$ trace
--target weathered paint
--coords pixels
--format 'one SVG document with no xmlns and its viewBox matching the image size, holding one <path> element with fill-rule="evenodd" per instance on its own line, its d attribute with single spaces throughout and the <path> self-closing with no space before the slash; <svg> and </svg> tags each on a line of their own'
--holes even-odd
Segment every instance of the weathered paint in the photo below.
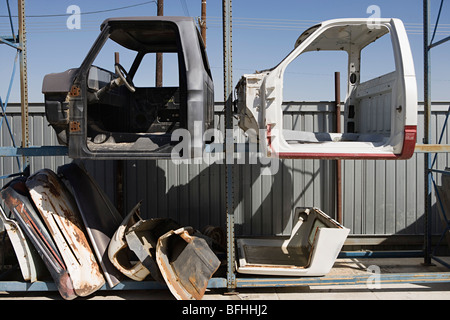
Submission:
<svg viewBox="0 0 450 320">
<path fill-rule="evenodd" d="M 179 300 L 198 300 L 202 299 L 208 285 L 209 281 L 220 265 L 220 261 L 208 246 L 205 240 L 195 236 L 193 228 L 188 227 L 175 230 L 171 230 L 159 238 L 156 253 L 157 262 L 163 276 L 172 294 Z"/>
<path fill-rule="evenodd" d="M 64 299 L 69 300 L 75 299 L 77 296 L 74 290 L 71 278 L 51 236 L 46 229 L 35 210 L 29 197 L 29 194 L 23 179 L 18 178 L 6 186 L 1 192 L 1 196 L 13 214 L 15 218 L 19 223 L 42 258 L 51 275 L 54 280 L 59 292 Z"/>
<path fill-rule="evenodd" d="M 88 296 L 104 285 L 105 281 L 85 234 L 78 208 L 71 194 L 53 171 L 44 168 L 28 178 L 26 184 L 29 190 L 31 197 L 54 240 L 64 261 L 72 280 L 75 292 L 79 296 Z"/>
<path fill-rule="evenodd" d="M 32 283 L 37 281 L 39 277 L 38 275 L 42 261 L 36 251 L 32 245 L 27 239 L 24 234 L 19 225 L 16 221 L 7 217 L 2 207 L 0 205 L 0 218 L 4 224 L 5 228 L 14 250 L 19 263 L 20 269 L 23 277 L 25 281 L 29 281 Z"/>
<path fill-rule="evenodd" d="M 126 276 L 136 281 L 143 281 L 151 272 L 139 261 L 133 264 L 129 259 L 130 255 L 130 250 L 125 238 L 125 234 L 129 228 L 135 224 L 140 218 L 138 213 L 141 203 L 138 203 L 124 219 L 111 239 L 108 248 L 108 255 L 109 259 L 116 268 Z"/>
<path fill-rule="evenodd" d="M 106 281 L 111 288 L 118 284 L 123 276 L 114 266 L 108 258 L 107 249 L 111 239 L 121 222 L 122 218 L 114 206 L 93 178 L 81 167 L 75 163 L 71 163 L 58 168 L 58 173 L 66 184 L 70 186 L 70 189 L 73 194 L 79 210 L 91 244 Z"/>
<path fill-rule="evenodd" d="M 127 244 L 131 251 L 133 251 L 142 263 L 150 272 L 151 277 L 160 283 L 164 283 L 164 280 L 157 264 L 156 259 L 156 251 L 158 238 L 168 232 L 168 231 L 180 228 L 180 225 L 176 222 L 170 219 L 164 218 L 153 218 L 155 219 L 140 220 L 129 228 L 125 233 L 125 237 Z"/>
</svg>

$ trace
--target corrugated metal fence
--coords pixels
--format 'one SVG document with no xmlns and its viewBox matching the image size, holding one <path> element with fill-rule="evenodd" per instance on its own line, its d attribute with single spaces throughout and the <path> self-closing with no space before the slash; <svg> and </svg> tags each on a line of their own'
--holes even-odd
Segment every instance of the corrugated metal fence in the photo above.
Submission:
<svg viewBox="0 0 450 320">
<path fill-rule="evenodd" d="M 124 215 L 139 201 L 143 200 L 142 211 L 143 218 L 156 217 L 171 217 L 183 225 L 190 225 L 200 229 L 207 225 L 226 227 L 225 203 L 225 164 L 176 164 L 169 160 L 165 161 L 85 161 L 85 166 L 107 193 L 118 207 L 123 207 Z M 342 162 L 343 225 L 351 229 L 352 234 L 384 235 L 401 234 L 417 235 L 423 234 L 424 190 L 424 154 L 415 154 L 412 159 L 405 161 L 346 160 Z M 317 206 L 330 215 L 335 217 L 335 161 L 323 160 L 282 160 L 277 163 L 278 171 L 273 175 L 261 175 L 262 166 L 258 164 L 239 164 L 235 166 L 234 196 L 236 209 L 236 235 L 287 235 L 291 232 L 293 208 L 301 206 Z M 285 103 L 285 128 L 312 131 L 333 131 L 333 103 L 321 102 L 317 103 Z M 57 145 L 55 134 L 46 121 L 43 104 L 31 104 L 30 109 L 30 145 Z M 434 103 L 432 114 L 433 141 L 437 140 L 444 122 L 449 103 Z M 31 157 L 31 173 L 45 167 L 56 170 L 59 165 L 72 161 L 65 157 Z M 20 145 L 20 107 L 11 104 L 8 108 L 8 116 L 17 144 Z M 10 174 L 18 171 L 16 158 L 1 158 L 0 175 Z M 122 166 L 124 191 L 123 198 L 116 191 L 116 171 Z M 216 128 L 223 129 L 223 106 L 218 104 L 215 113 Z M 2 146 L 12 146 L 11 140 L 5 124 L 3 124 L 0 139 Z M 423 137 L 423 106 L 419 104 L 419 117 L 418 140 L 420 144 Z M 450 164 L 447 153 L 437 156 L 437 168 L 443 169 Z M 244 136 L 237 130 L 236 142 L 244 142 Z M 450 144 L 450 133 L 447 129 L 443 143 Z M 434 218 L 433 233 L 439 232 L 440 227 Z"/>
</svg>

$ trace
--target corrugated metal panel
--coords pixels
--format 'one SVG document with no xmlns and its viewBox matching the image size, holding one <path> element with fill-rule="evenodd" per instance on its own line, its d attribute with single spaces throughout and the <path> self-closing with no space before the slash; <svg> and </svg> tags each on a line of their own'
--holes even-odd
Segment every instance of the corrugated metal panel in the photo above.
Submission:
<svg viewBox="0 0 450 320">
<path fill-rule="evenodd" d="M 262 165 L 239 164 L 235 166 L 235 218 L 237 235 L 288 235 L 292 227 L 292 211 L 299 206 L 317 206 L 330 215 L 335 217 L 335 162 L 326 160 L 283 160 L 278 162 L 279 170 L 272 176 L 261 176 Z M 407 161 L 373 161 L 349 160 L 343 161 L 343 223 L 355 234 L 423 234 L 424 180 L 424 167 L 423 154 L 417 154 Z M 190 225 L 199 229 L 207 225 L 226 227 L 225 204 L 225 164 L 175 164 L 170 161 L 124 161 L 124 191 L 123 214 L 127 213 L 139 201 L 143 201 L 142 213 L 144 218 L 155 217 L 170 217 L 185 225 Z M 332 131 L 334 120 L 332 103 L 290 103 L 285 105 L 285 127 L 291 129 L 322 131 Z M 32 145 L 57 145 L 56 136 L 46 122 L 43 105 L 33 105 L 30 109 L 30 137 Z M 117 161 L 86 161 L 85 166 L 116 204 L 116 179 Z M 65 157 L 31 158 L 31 172 L 46 168 L 55 170 L 61 165 L 72 160 Z M 432 120 L 433 142 L 439 136 L 449 103 L 433 104 Z M 8 116 L 18 145 L 20 143 L 20 110 L 17 105 L 9 105 Z M 0 176 L 18 171 L 18 167 L 15 158 L 1 158 Z M 215 116 L 216 128 L 223 129 L 223 106 L 217 104 Z M 11 146 L 11 140 L 4 124 L 0 134 L 0 140 L 3 146 Z M 418 142 L 423 140 L 423 107 L 419 106 Z M 448 154 L 440 154 L 437 158 L 437 167 L 442 169 L 449 165 Z M 443 143 L 450 144 L 450 133 L 447 129 Z M 441 229 L 437 218 L 432 229 L 436 233 Z M 236 141 L 243 142 L 246 138 L 238 131 Z"/>
<path fill-rule="evenodd" d="M 45 117 L 45 110 L 43 104 L 38 103 L 30 104 L 29 113 L 29 131 L 30 145 L 38 146 L 41 145 L 58 145 L 56 137 L 53 130 L 49 125 Z M 115 202 L 114 181 L 114 170 L 112 162 L 102 161 L 85 161 L 84 165 L 100 185 L 107 193 L 110 198 Z M 30 171 L 33 173 L 41 169 L 46 168 L 56 171 L 59 166 L 73 161 L 67 157 L 58 156 L 56 157 L 34 157 L 30 158 Z M 13 134 L 16 146 L 21 146 L 21 124 L 20 105 L 16 104 L 10 104 L 7 109 L 7 115 Z M 3 176 L 19 172 L 19 166 L 16 158 L 6 157 L 0 157 L 0 176 Z M 13 146 L 12 140 L 5 122 L 3 122 L 0 132 L 0 138 L 1 146 Z M 0 188 L 4 186 L 10 179 L 0 180 Z M 2 229 L 0 220 L 0 230 Z M 21 164 L 23 159 L 20 159 Z"/>
<path fill-rule="evenodd" d="M 351 229 L 353 234 L 423 234 L 424 228 L 423 214 L 424 210 L 424 154 L 415 154 L 409 161 L 352 161 L 348 160 L 343 162 L 343 202 L 344 224 Z M 448 103 L 433 104 L 431 126 L 433 130 L 433 143 L 438 140 L 443 125 L 448 107 Z M 417 140 L 420 144 L 423 139 L 423 106 L 419 106 L 418 135 Z M 444 168 L 449 165 L 448 154 L 438 154 L 436 168 Z M 435 199 L 433 196 L 433 232 L 438 233 L 441 227 L 436 215 L 435 206 Z M 447 129 L 442 143 L 449 144 L 450 133 Z M 439 185 L 440 176 L 436 175 L 436 180 Z"/>
</svg>

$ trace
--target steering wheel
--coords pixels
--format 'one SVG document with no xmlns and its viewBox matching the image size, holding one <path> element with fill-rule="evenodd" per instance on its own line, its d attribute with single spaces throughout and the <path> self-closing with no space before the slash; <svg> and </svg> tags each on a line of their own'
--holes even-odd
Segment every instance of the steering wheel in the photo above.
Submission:
<svg viewBox="0 0 450 320">
<path fill-rule="evenodd" d="M 121 81 L 126 87 L 129 91 L 133 93 L 136 91 L 133 83 L 131 79 L 130 80 L 128 74 L 126 71 L 120 63 L 116 63 L 115 66 L 115 70 L 119 77 Z"/>
</svg>

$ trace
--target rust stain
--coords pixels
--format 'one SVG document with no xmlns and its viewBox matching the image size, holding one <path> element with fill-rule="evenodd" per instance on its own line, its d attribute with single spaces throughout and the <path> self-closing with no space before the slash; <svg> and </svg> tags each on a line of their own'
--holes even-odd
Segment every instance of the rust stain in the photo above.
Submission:
<svg viewBox="0 0 450 320">
<path fill-rule="evenodd" d="M 186 231 L 184 232 L 179 234 L 179 235 L 184 241 L 188 243 L 192 242 L 192 238 Z"/>
<path fill-rule="evenodd" d="M 23 219 L 26 224 L 30 226 L 31 229 L 35 231 L 56 260 L 57 262 L 63 270 L 66 270 L 65 264 L 60 260 L 58 254 L 53 250 L 51 245 L 49 244 L 47 240 L 33 220 L 28 211 L 24 203 L 18 199 L 14 198 L 11 194 L 8 193 L 5 201 L 10 203 L 10 206 L 14 208 L 17 212 Z"/>
<path fill-rule="evenodd" d="M 81 123 L 78 121 L 71 121 L 70 124 L 70 132 L 80 132 L 81 130 Z"/>
<path fill-rule="evenodd" d="M 190 292 L 195 299 L 197 300 L 201 300 L 203 296 L 205 291 L 206 291 L 206 287 L 205 286 L 204 290 L 199 290 L 199 286 L 197 283 L 197 279 L 193 276 L 191 275 L 189 278 L 189 280 L 193 287 L 195 291 L 196 292 Z"/>
<path fill-rule="evenodd" d="M 82 227 L 81 220 L 81 216 L 76 205 L 69 192 L 53 171 L 44 169 L 29 178 L 27 184 L 39 210 L 47 225 L 53 233 L 62 235 L 62 239 L 59 246 L 63 245 L 64 249 L 63 257 L 69 265 L 69 274 L 73 273 L 75 292 L 80 296 L 86 296 L 92 293 L 101 287 L 104 283 L 104 279 Z M 51 219 L 55 222 L 51 224 L 49 219 Z"/>
<path fill-rule="evenodd" d="M 70 96 L 72 97 L 76 97 L 80 95 L 81 90 L 80 87 L 79 87 L 75 85 L 74 84 L 71 88 L 70 92 Z"/>
<path fill-rule="evenodd" d="M 192 274 L 190 271 L 187 279 L 190 284 L 186 283 L 182 283 L 180 275 L 176 273 L 172 262 L 170 262 L 168 257 L 173 250 L 177 251 L 175 248 L 167 247 L 168 238 L 174 236 L 178 236 L 188 243 L 194 243 L 196 237 L 192 235 L 193 231 L 194 230 L 181 228 L 177 230 L 169 232 L 158 240 L 157 251 L 157 261 L 163 276 L 171 291 L 177 298 L 177 299 L 186 300 L 190 299 L 201 300 L 206 290 L 208 281 L 205 276 L 209 276 L 208 271 L 203 270 L 199 265 L 192 264 Z M 202 248 L 193 248 L 196 250 L 191 254 L 195 255 L 195 259 L 209 267 L 212 263 L 211 259 L 204 257 Z M 181 264 L 180 260 L 178 263 Z"/>
</svg>

